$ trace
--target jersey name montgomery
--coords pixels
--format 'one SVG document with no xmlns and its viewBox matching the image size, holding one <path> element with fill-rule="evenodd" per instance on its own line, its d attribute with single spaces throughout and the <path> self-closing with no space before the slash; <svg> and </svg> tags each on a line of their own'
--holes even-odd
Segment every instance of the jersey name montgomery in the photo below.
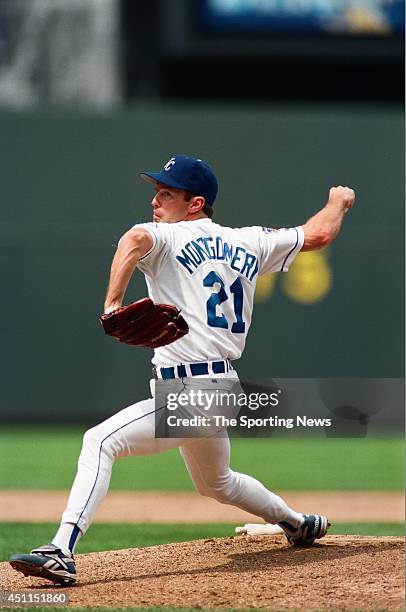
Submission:
<svg viewBox="0 0 406 612">
<path fill-rule="evenodd" d="M 221 236 L 200 236 L 193 240 L 187 242 L 176 256 L 176 258 L 191 276 L 202 263 L 209 260 L 223 261 L 229 264 L 232 269 L 245 276 L 251 282 L 258 272 L 258 260 L 256 255 L 247 251 L 244 247 L 224 242 Z"/>
</svg>

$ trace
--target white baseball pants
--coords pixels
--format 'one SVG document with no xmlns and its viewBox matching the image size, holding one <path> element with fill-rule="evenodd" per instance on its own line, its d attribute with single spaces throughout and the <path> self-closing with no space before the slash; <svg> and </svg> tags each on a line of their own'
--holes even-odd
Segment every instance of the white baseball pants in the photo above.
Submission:
<svg viewBox="0 0 406 612">
<path fill-rule="evenodd" d="M 175 447 L 179 448 L 190 476 L 197 491 L 202 495 L 211 497 L 222 503 L 236 506 L 263 519 L 268 523 L 277 523 L 285 521 L 297 526 L 302 522 L 302 515 L 290 509 L 280 497 L 268 490 L 257 480 L 247 475 L 230 470 L 230 442 L 225 433 L 221 437 L 195 438 L 155 438 L 155 404 L 152 398 L 139 402 L 124 409 L 86 432 L 83 439 L 83 445 L 78 463 L 78 471 L 72 487 L 67 506 L 63 514 L 60 528 L 52 542 L 66 551 L 73 551 L 80 537 L 89 528 L 96 510 L 108 491 L 113 463 L 119 457 L 161 453 Z M 236 372 L 232 372 L 218 376 L 217 383 L 227 388 L 227 381 L 219 378 L 236 378 Z M 134 488 L 136 488 L 136 461 L 134 467 Z"/>
</svg>

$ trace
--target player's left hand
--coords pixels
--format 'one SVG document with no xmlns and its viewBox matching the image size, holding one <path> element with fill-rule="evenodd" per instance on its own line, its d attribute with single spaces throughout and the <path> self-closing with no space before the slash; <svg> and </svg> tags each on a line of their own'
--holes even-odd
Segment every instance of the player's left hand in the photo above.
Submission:
<svg viewBox="0 0 406 612">
<path fill-rule="evenodd" d="M 181 338 L 188 333 L 189 328 L 187 323 L 175 306 L 163 304 L 156 304 L 149 298 L 143 298 L 127 306 L 121 307 L 111 312 L 102 314 L 99 318 L 101 324 L 106 334 L 110 335 L 121 342 L 134 346 L 155 348 L 169 344 Z"/>
<path fill-rule="evenodd" d="M 355 200 L 355 193 L 353 189 L 345 186 L 341 186 L 332 187 L 329 192 L 329 203 L 335 203 L 339 204 L 342 208 L 343 212 L 346 213 L 354 206 Z"/>
</svg>

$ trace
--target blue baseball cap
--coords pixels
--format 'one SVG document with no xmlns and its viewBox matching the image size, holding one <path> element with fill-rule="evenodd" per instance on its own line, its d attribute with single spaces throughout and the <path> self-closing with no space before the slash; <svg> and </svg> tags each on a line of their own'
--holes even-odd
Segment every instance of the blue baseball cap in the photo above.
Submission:
<svg viewBox="0 0 406 612">
<path fill-rule="evenodd" d="M 178 155 L 171 158 L 164 166 L 161 171 L 156 173 L 150 172 L 145 172 L 140 174 L 141 178 L 147 182 L 156 183 L 161 183 L 173 188 L 188 190 L 198 196 L 203 196 L 207 204 L 213 205 L 217 195 L 218 185 L 216 177 L 210 167 L 200 159 L 182 155 Z"/>
</svg>

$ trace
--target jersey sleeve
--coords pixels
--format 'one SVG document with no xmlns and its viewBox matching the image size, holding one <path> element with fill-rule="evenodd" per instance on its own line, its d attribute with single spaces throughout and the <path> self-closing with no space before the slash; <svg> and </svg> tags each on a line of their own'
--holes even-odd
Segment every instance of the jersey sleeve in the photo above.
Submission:
<svg viewBox="0 0 406 612">
<path fill-rule="evenodd" d="M 169 251 L 172 241 L 172 237 L 169 224 L 159 224 L 152 222 L 135 224 L 132 229 L 141 228 L 146 229 L 151 235 L 153 242 L 151 249 L 143 256 L 140 259 L 137 266 L 143 273 L 155 275 L 158 272 L 162 262 Z"/>
<path fill-rule="evenodd" d="M 260 256 L 259 267 L 259 275 L 272 272 L 287 272 L 290 266 L 301 249 L 304 242 L 304 234 L 302 226 L 276 229 L 263 227 L 257 228 L 259 233 Z"/>
</svg>

